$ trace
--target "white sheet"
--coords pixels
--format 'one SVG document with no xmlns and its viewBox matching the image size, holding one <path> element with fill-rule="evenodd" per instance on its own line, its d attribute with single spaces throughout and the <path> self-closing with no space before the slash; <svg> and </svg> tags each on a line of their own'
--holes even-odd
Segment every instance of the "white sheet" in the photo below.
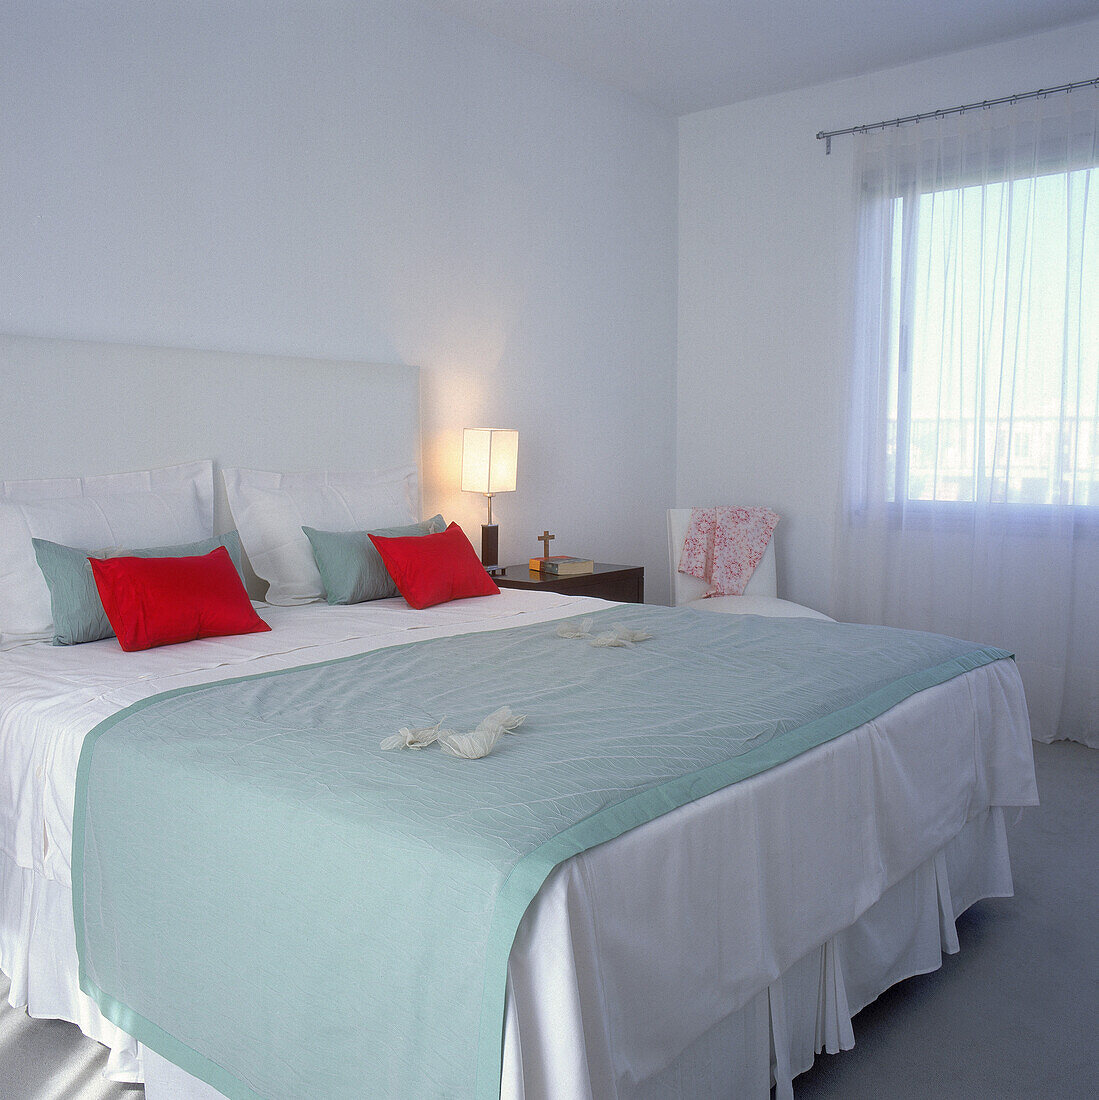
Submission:
<svg viewBox="0 0 1099 1100">
<path fill-rule="evenodd" d="M 988 820 L 988 808 L 1036 803 L 1027 712 L 1014 664 L 1004 660 L 912 697 L 877 720 L 781 766 L 687 806 L 566 863 L 550 878 L 523 923 L 512 954 L 505 1038 L 505 1096 L 517 1098 L 580 1096 L 637 1097 L 674 1075 L 702 1040 L 743 1009 L 758 1024 L 760 996 L 773 1014 L 783 979 L 812 964 L 813 952 L 851 927 L 895 885 L 921 875 L 934 885 L 936 861 L 959 837 Z M 263 609 L 273 633 L 125 656 L 112 641 L 64 650 L 17 651 L 0 664 L 0 741 L 7 785 L 13 760 L 34 781 L 25 799 L 3 825 L 4 844 L 29 852 L 32 866 L 66 896 L 74 766 L 83 734 L 111 711 L 144 696 L 179 685 L 314 661 L 420 637 L 501 627 L 583 613 L 603 603 L 508 590 L 500 597 L 460 602 L 415 618 L 399 599 L 363 609 L 318 607 Z M 152 1094 L 200 1096 L 202 1087 L 159 1063 Z M 129 1057 L 113 1060 L 122 1077 L 141 1072 L 142 1053 L 131 1043 Z M 976 897 L 1011 889 L 1004 865 Z M 842 967 L 829 948 L 821 963 L 842 991 Z M 36 852 L 42 825 L 50 843 L 44 859 Z M 692 1096 L 692 1078 L 680 1075 L 680 1096 Z M 765 1011 L 760 1041 L 771 1042 Z M 21 683 L 23 700 L 10 696 Z"/>
<path fill-rule="evenodd" d="M 585 1061 L 576 1069 L 555 1050 L 534 1075 L 535 1087 L 517 1095 L 577 1096 L 594 1066 L 594 1096 L 633 1096 L 634 1083 L 654 1077 L 688 1045 L 775 981 L 808 952 L 845 928 L 992 805 L 1036 804 L 1028 727 L 1013 664 L 1000 662 L 943 684 L 934 702 L 924 693 L 911 697 L 878 719 L 783 765 L 692 803 L 569 861 L 556 870 L 522 925 L 510 965 L 519 1034 L 582 1035 Z M 562 984 L 563 972 L 587 997 L 546 997 L 545 990 Z"/>
</svg>

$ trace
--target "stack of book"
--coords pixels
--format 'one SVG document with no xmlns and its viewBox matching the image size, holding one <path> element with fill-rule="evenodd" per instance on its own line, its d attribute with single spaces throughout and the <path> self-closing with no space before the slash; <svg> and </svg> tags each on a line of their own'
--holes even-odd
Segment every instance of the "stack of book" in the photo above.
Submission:
<svg viewBox="0 0 1099 1100">
<path fill-rule="evenodd" d="M 533 571 L 562 576 L 588 574 L 593 573 L 595 563 L 591 560 L 568 556 L 557 556 L 533 558 L 529 559 L 529 568 Z"/>
</svg>

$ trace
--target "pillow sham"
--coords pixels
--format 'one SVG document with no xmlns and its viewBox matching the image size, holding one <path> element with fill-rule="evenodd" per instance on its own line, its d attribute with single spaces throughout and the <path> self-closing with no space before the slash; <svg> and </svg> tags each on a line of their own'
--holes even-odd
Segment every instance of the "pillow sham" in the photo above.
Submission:
<svg viewBox="0 0 1099 1100">
<path fill-rule="evenodd" d="M 303 526 L 332 532 L 363 531 L 414 523 L 419 517 L 419 476 L 415 465 L 360 473 L 320 472 L 287 474 L 234 468 L 224 470 L 227 498 L 245 551 L 257 576 L 269 583 L 265 599 L 272 604 L 288 605 L 313 602 L 325 597 L 324 585 Z"/>
<path fill-rule="evenodd" d="M 444 532 L 415 537 L 389 538 L 373 534 L 368 536 L 376 548 L 401 594 L 412 607 L 418 610 L 454 600 L 500 593 L 499 588 L 488 574 L 462 529 L 455 523 L 451 523 Z"/>
<path fill-rule="evenodd" d="M 50 593 L 53 624 L 52 645 L 74 645 L 112 637 L 114 632 L 104 611 L 88 558 L 135 557 L 179 557 L 205 555 L 218 546 L 225 546 L 243 582 L 243 569 L 240 542 L 236 531 L 224 535 L 180 546 L 155 547 L 131 550 L 82 550 L 39 539 L 31 539 L 35 554 Z"/>
<path fill-rule="evenodd" d="M 314 558 L 325 590 L 327 602 L 333 605 L 345 605 L 396 597 L 398 590 L 369 536 L 396 537 L 418 537 L 444 531 L 446 526 L 442 516 L 438 514 L 428 520 L 405 526 L 378 529 L 373 531 L 331 532 L 304 526 L 303 530 L 311 545 Z"/>
<path fill-rule="evenodd" d="M 90 564 L 105 612 L 122 649 L 129 652 L 200 639 L 269 631 L 271 627 L 256 614 L 227 548 L 221 545 L 204 556 L 90 559 Z"/>
<path fill-rule="evenodd" d="M 35 537 L 68 546 L 152 546 L 195 542 L 213 536 L 213 466 L 209 460 L 159 469 L 90 477 L 0 482 L 0 643 L 10 638 L 49 637 L 52 631 L 50 591 L 38 566 L 31 540 Z"/>
</svg>

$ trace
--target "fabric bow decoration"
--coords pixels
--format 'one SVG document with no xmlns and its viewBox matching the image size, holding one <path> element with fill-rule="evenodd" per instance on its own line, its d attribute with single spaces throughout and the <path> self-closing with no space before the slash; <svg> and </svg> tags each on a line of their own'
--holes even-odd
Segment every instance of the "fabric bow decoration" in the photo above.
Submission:
<svg viewBox="0 0 1099 1100">
<path fill-rule="evenodd" d="M 443 719 L 434 725 L 427 727 L 401 727 L 397 734 L 383 739 L 380 743 L 380 747 L 384 750 L 402 748 L 421 749 L 437 741 L 443 736 L 453 733 L 454 731 L 440 729 Z"/>
<path fill-rule="evenodd" d="M 509 706 L 504 706 L 484 718 L 473 731 L 466 733 L 441 728 L 443 720 L 430 727 L 402 727 L 397 734 L 383 739 L 379 746 L 384 750 L 408 748 L 420 749 L 436 742 L 442 750 L 450 755 L 467 759 L 478 759 L 488 755 L 504 734 L 514 732 L 525 720 L 526 716 L 513 712 Z"/>
<path fill-rule="evenodd" d="M 593 617 L 587 617 L 581 620 L 561 622 L 556 629 L 557 636 L 568 639 L 590 639 L 590 645 L 597 647 L 631 647 L 638 642 L 650 639 L 652 634 L 643 630 L 634 630 L 619 624 L 612 624 L 612 629 L 593 637 L 592 629 Z"/>
<path fill-rule="evenodd" d="M 590 645 L 597 647 L 631 647 L 638 642 L 650 639 L 652 634 L 643 630 L 634 630 L 619 624 L 613 624 L 611 630 L 600 634 L 591 640 Z"/>
<path fill-rule="evenodd" d="M 563 638 L 574 639 L 591 637 L 592 617 L 587 617 L 578 621 L 566 621 L 559 624 L 555 631 L 556 635 Z"/>
</svg>

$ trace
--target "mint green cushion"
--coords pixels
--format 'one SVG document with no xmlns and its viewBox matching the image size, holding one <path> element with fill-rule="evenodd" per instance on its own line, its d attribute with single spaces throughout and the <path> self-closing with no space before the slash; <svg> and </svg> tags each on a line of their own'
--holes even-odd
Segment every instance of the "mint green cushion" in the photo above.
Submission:
<svg viewBox="0 0 1099 1100">
<path fill-rule="evenodd" d="M 366 531 L 332 532 L 303 527 L 303 531 L 310 541 L 315 561 L 325 587 L 327 603 L 344 605 L 394 597 L 399 593 L 380 556 L 369 538 L 369 534 L 385 537 L 421 536 L 444 531 L 446 526 L 442 516 L 437 514 L 428 520 L 409 525 Z"/>
<path fill-rule="evenodd" d="M 104 611 L 88 559 L 124 556 L 148 557 L 184 557 L 205 555 L 221 545 L 226 547 L 239 574 L 243 577 L 241 546 L 238 534 L 235 530 L 222 535 L 184 545 L 127 550 L 117 549 L 83 550 L 40 539 L 32 539 L 35 555 L 50 592 L 54 630 L 53 645 L 72 645 L 113 637 L 114 633 Z"/>
</svg>

